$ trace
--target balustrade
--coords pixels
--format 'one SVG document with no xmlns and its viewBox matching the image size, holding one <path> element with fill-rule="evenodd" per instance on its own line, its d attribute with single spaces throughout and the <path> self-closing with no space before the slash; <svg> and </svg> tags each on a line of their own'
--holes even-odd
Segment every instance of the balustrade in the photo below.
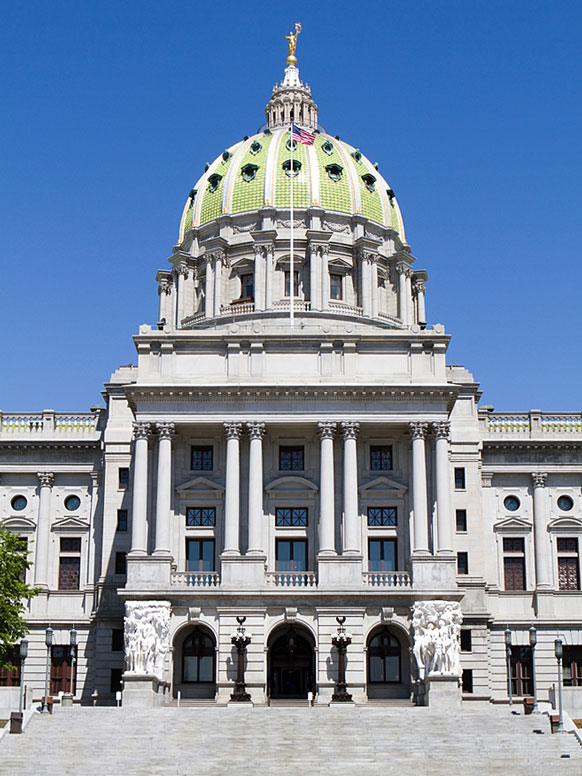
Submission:
<svg viewBox="0 0 582 776">
<path fill-rule="evenodd" d="M 312 572 L 266 572 L 266 584 L 271 586 L 284 587 L 317 587 L 316 573 Z"/>
<path fill-rule="evenodd" d="M 405 587 L 410 588 L 412 584 L 410 576 L 408 572 L 363 572 L 363 580 L 364 584 L 371 587 Z"/>
<path fill-rule="evenodd" d="M 220 586 L 220 578 L 218 572 L 174 572 L 171 576 L 171 585 L 181 587 L 192 587 L 215 588 Z"/>
</svg>

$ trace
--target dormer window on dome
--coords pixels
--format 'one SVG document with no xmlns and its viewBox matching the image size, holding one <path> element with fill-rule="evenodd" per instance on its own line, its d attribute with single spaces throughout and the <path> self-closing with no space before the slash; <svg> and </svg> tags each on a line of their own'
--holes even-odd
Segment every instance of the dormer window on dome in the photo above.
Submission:
<svg viewBox="0 0 582 776">
<path fill-rule="evenodd" d="M 357 163 L 361 163 L 360 162 L 362 158 L 362 155 L 358 148 L 351 153 L 351 155 Z"/>
<path fill-rule="evenodd" d="M 250 182 L 255 179 L 257 171 L 259 168 L 256 164 L 248 163 L 241 168 L 241 173 L 242 177 L 246 182 Z"/>
<path fill-rule="evenodd" d="M 216 173 L 213 174 L 208 177 L 208 190 L 210 193 L 215 192 L 219 187 L 221 179 L 222 181 L 222 176 Z"/>
<path fill-rule="evenodd" d="M 224 150 L 222 156 L 223 163 L 225 163 L 231 158 L 231 154 L 228 150 Z"/>
<path fill-rule="evenodd" d="M 255 155 L 259 153 L 262 149 L 262 147 L 261 143 L 256 140 L 254 141 L 253 141 L 249 149 L 251 154 Z"/>
<path fill-rule="evenodd" d="M 289 159 L 282 162 L 282 167 L 286 175 L 293 177 L 297 176 L 302 166 L 300 161 L 296 159 Z"/>
<path fill-rule="evenodd" d="M 342 177 L 343 171 L 343 167 L 336 163 L 331 163 L 325 168 L 331 180 L 336 181 L 340 181 Z"/>
<path fill-rule="evenodd" d="M 368 173 L 361 176 L 364 183 L 368 191 L 373 192 L 375 189 L 376 177 Z"/>
<path fill-rule="evenodd" d="M 330 155 L 334 152 L 334 147 L 332 143 L 328 140 L 326 140 L 322 145 L 321 147 L 324 153 L 328 154 L 326 155 Z"/>
<path fill-rule="evenodd" d="M 289 138 L 286 143 L 286 146 L 287 150 L 291 151 L 291 150 L 295 151 L 297 148 L 297 143 L 295 140 L 291 140 L 291 138 Z"/>
</svg>

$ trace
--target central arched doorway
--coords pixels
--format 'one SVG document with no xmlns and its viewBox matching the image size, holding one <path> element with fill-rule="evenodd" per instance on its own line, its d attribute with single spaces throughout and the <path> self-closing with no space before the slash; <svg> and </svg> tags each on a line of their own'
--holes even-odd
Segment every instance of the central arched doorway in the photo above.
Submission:
<svg viewBox="0 0 582 776">
<path fill-rule="evenodd" d="M 306 698 L 309 692 L 315 692 L 315 658 L 314 641 L 310 633 L 305 629 L 299 626 L 291 625 L 276 630 L 269 639 L 268 662 L 268 693 L 271 698 Z"/>
<path fill-rule="evenodd" d="M 201 625 L 184 631 L 177 635 L 174 645 L 174 697 L 179 691 L 182 698 L 214 698 L 216 694 L 216 640 L 211 631 Z"/>
<path fill-rule="evenodd" d="M 367 642 L 367 692 L 370 699 L 388 698 L 401 699 L 410 698 L 411 689 L 410 676 L 410 657 L 408 645 L 404 640 L 404 636 L 400 630 L 386 626 L 377 627 L 369 634 Z"/>
</svg>

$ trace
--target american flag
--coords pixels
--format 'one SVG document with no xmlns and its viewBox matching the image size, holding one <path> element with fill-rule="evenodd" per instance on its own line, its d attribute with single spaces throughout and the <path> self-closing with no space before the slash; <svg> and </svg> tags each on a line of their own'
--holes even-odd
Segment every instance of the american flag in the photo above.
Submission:
<svg viewBox="0 0 582 776">
<path fill-rule="evenodd" d="M 315 133 L 309 132 L 296 126 L 297 125 L 292 125 L 291 130 L 291 139 L 306 145 L 313 145 L 315 137 Z"/>
</svg>

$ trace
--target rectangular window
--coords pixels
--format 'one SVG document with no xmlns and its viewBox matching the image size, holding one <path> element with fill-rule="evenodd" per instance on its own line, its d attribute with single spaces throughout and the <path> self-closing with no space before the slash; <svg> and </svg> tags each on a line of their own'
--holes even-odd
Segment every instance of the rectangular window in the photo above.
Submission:
<svg viewBox="0 0 582 776">
<path fill-rule="evenodd" d="M 123 490 L 127 489 L 129 486 L 129 467 L 120 467 L 118 470 L 118 489 Z"/>
<path fill-rule="evenodd" d="M 123 629 L 112 629 L 111 634 L 111 652 L 124 652 L 124 633 Z"/>
<path fill-rule="evenodd" d="M 2 658 L 8 665 L 5 667 L 0 667 L 0 687 L 20 687 L 20 672 L 21 664 L 19 652 L 19 645 L 8 649 L 3 653 Z"/>
<path fill-rule="evenodd" d="M 467 510 L 463 509 L 456 509 L 456 531 L 460 533 L 467 533 Z"/>
<path fill-rule="evenodd" d="M 114 668 L 110 670 L 110 693 L 114 694 L 117 692 L 122 690 L 122 669 Z"/>
<path fill-rule="evenodd" d="M 580 586 L 579 563 L 578 538 L 557 538 L 559 590 L 579 590 Z"/>
<path fill-rule="evenodd" d="M 516 590 L 523 591 L 526 589 L 525 566 L 525 551 L 523 538 L 503 538 L 504 566 L 504 582 L 505 590 Z"/>
<path fill-rule="evenodd" d="M 373 471 L 388 471 L 392 470 L 392 446 L 388 445 L 372 445 L 370 448 L 370 469 Z"/>
<path fill-rule="evenodd" d="M 215 526 L 216 522 L 216 511 L 214 507 L 192 507 L 186 509 L 186 526 L 193 526 L 203 527 L 207 526 Z"/>
<path fill-rule="evenodd" d="M 291 540 L 278 539 L 276 542 L 276 565 L 277 571 L 286 572 L 302 572 L 307 571 L 307 541 L 303 539 Z"/>
<path fill-rule="evenodd" d="M 284 471 L 304 471 L 304 446 L 279 446 L 279 470 Z"/>
<path fill-rule="evenodd" d="M 471 629 L 461 629 L 460 636 L 460 648 L 462 652 L 472 652 L 472 633 Z"/>
<path fill-rule="evenodd" d="M 214 572 L 215 568 L 215 562 L 214 558 L 215 548 L 215 544 L 213 539 L 187 539 L 186 544 L 187 572 Z"/>
<path fill-rule="evenodd" d="M 211 471 L 213 468 L 213 446 L 192 446 L 191 451 L 191 469 L 201 471 Z"/>
<path fill-rule="evenodd" d="M 54 696 L 61 692 L 69 693 L 71 686 L 71 654 L 69 645 L 54 645 L 51 649 L 50 688 L 50 694 Z M 73 693 L 76 693 L 76 668 L 77 664 L 75 662 L 75 674 L 73 677 Z"/>
<path fill-rule="evenodd" d="M 343 293 L 342 282 L 343 280 L 342 275 L 336 274 L 330 274 L 330 299 L 335 300 L 343 300 Z"/>
<path fill-rule="evenodd" d="M 80 584 L 80 557 L 68 556 L 61 556 L 59 560 L 59 590 L 79 590 Z"/>
<path fill-rule="evenodd" d="M 582 687 L 582 646 L 570 646 L 564 645 L 563 650 L 563 686 Z"/>
<path fill-rule="evenodd" d="M 126 552 L 119 551 L 115 553 L 115 574 L 120 575 L 125 575 L 127 572 Z"/>
<path fill-rule="evenodd" d="M 397 570 L 396 541 L 392 539 L 370 539 L 368 544 L 369 550 L 369 572 L 392 572 Z"/>
<path fill-rule="evenodd" d="M 462 693 L 473 693 L 473 669 L 462 669 Z"/>
<path fill-rule="evenodd" d="M 469 575 L 468 562 L 468 552 L 457 552 L 457 574 L 462 575 Z"/>
<path fill-rule="evenodd" d="M 241 276 L 241 300 L 246 300 L 253 301 L 254 297 L 254 279 L 253 274 L 245 274 Z"/>
<path fill-rule="evenodd" d="M 127 532 L 128 528 L 128 509 L 118 509 L 117 512 L 117 526 L 116 528 L 117 532 Z"/>
<path fill-rule="evenodd" d="M 293 296 L 296 297 L 299 295 L 299 272 L 294 270 L 294 287 Z M 285 271 L 285 297 L 290 297 L 290 271 Z"/>
<path fill-rule="evenodd" d="M 465 467 L 455 467 L 454 471 L 454 475 L 455 489 L 458 490 L 464 490 L 466 487 Z"/>
<path fill-rule="evenodd" d="M 275 512 L 276 522 L 276 526 L 281 527 L 298 527 L 307 526 L 308 518 L 308 512 L 307 508 L 295 508 L 290 507 L 286 508 L 276 508 Z"/>
<path fill-rule="evenodd" d="M 368 526 L 397 526 L 397 507 L 368 507 L 367 512 Z"/>
<path fill-rule="evenodd" d="M 511 649 L 511 656 L 510 660 L 511 668 L 511 676 L 512 692 L 514 696 L 531 696 L 533 688 L 532 683 L 532 652 L 530 646 L 513 646 Z"/>
<path fill-rule="evenodd" d="M 81 538 L 67 538 L 61 537 L 60 542 L 60 551 L 64 553 L 65 552 L 71 552 L 80 553 L 81 549 Z"/>
</svg>

